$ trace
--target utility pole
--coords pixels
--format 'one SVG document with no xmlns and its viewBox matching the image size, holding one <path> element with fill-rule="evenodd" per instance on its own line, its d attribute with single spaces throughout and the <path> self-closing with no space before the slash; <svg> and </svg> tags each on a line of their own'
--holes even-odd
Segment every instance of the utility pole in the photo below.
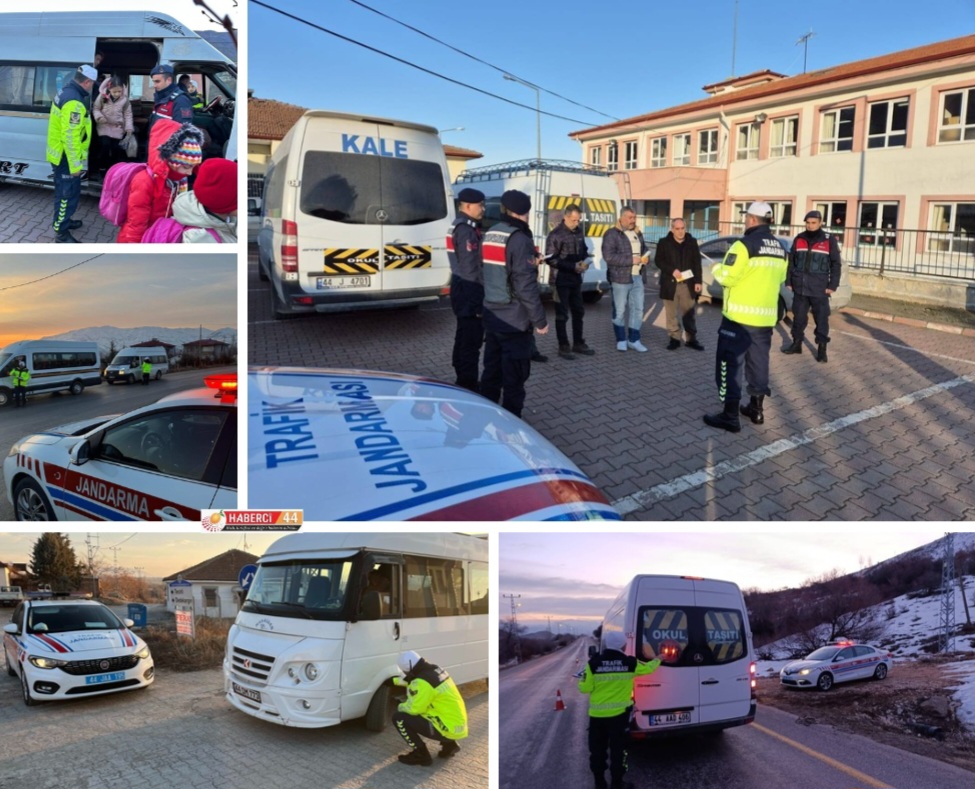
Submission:
<svg viewBox="0 0 975 789">
<path fill-rule="evenodd" d="M 944 542 L 942 576 L 940 623 L 938 646 L 939 652 L 945 653 L 955 651 L 953 642 L 955 626 L 954 588 L 955 584 L 954 566 L 955 562 L 953 543 L 953 533 L 945 533 Z"/>
<path fill-rule="evenodd" d="M 731 62 L 731 77 L 736 76 L 735 67 L 736 69 L 736 54 L 737 34 L 739 7 L 739 0 L 735 0 L 733 27 L 732 57 Z"/>
<path fill-rule="evenodd" d="M 808 33 L 800 37 L 795 45 L 804 44 L 804 53 L 803 72 L 805 75 L 807 68 L 807 61 L 808 43 L 809 39 L 815 35 L 811 29 Z"/>
<path fill-rule="evenodd" d="M 521 604 L 516 603 L 516 600 L 521 598 L 521 594 L 502 594 L 502 597 L 510 599 L 511 612 L 509 636 L 514 640 L 514 646 L 515 656 L 518 663 L 522 662 L 522 655 L 521 651 L 520 638 L 517 632 L 516 607 Z"/>
</svg>

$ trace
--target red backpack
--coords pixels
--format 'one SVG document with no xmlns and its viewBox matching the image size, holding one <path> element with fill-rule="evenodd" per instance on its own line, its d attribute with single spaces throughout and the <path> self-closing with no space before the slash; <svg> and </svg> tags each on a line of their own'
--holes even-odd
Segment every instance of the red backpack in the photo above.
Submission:
<svg viewBox="0 0 975 789">
<path fill-rule="evenodd" d="M 155 176 L 147 163 L 129 162 L 120 162 L 110 167 L 106 174 L 103 184 L 99 204 L 99 210 L 102 216 L 114 225 L 120 228 L 125 222 L 127 217 L 128 201 L 131 183 L 135 176 L 143 170 L 148 172 L 151 178 Z"/>
</svg>

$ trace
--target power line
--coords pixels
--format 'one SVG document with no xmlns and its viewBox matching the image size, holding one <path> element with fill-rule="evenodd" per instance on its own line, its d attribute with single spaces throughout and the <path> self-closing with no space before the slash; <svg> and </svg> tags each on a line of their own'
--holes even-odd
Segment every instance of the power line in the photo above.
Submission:
<svg viewBox="0 0 975 789">
<path fill-rule="evenodd" d="M 515 106 L 537 112 L 552 118 L 566 121 L 586 127 L 593 125 L 587 122 L 538 109 L 476 87 L 425 68 L 316 24 L 270 5 L 259 0 L 249 0 L 253 4 L 261 7 L 309 27 L 393 60 L 397 62 L 443 80 Z"/>
<path fill-rule="evenodd" d="M 364 9 L 372 12 L 450 49 L 455 52 L 501 73 L 516 76 L 511 70 L 503 69 L 466 52 L 421 30 L 367 5 L 359 0 L 348 0 L 354 4 Z M 530 83 L 543 92 L 580 107 L 613 120 L 621 120 L 616 117 L 587 106 L 540 86 Z"/>
<path fill-rule="evenodd" d="M 92 261 L 103 255 L 99 254 L 73 265 L 61 270 L 37 279 L 15 285 L 8 286 L 0 288 L 0 291 L 4 291 L 27 286 L 52 278 Z"/>
</svg>

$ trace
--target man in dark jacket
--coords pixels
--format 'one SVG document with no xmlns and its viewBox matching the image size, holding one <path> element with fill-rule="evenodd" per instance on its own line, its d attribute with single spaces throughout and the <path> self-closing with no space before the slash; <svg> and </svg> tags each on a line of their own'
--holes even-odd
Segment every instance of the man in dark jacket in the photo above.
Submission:
<svg viewBox="0 0 975 789">
<path fill-rule="evenodd" d="M 826 363 L 829 338 L 828 320 L 830 313 L 829 299 L 839 286 L 841 271 L 841 255 L 836 237 L 823 230 L 821 212 L 813 210 L 807 213 L 804 219 L 806 229 L 795 238 L 790 251 L 786 285 L 793 293 L 793 307 L 792 344 L 783 349 L 783 354 L 801 354 L 804 334 L 808 321 L 808 314 L 811 306 L 815 323 L 815 339 L 818 347 L 817 362 Z"/>
<path fill-rule="evenodd" d="M 160 118 L 165 118 L 173 120 L 181 124 L 194 122 L 192 101 L 183 89 L 178 85 L 174 83 L 174 70 L 172 66 L 167 64 L 159 64 L 150 71 L 150 77 L 154 90 L 153 102 L 154 106 L 147 129 L 147 136 L 151 131 L 152 125 Z"/>
<path fill-rule="evenodd" d="M 457 385 L 478 393 L 480 352 L 484 337 L 482 318 L 484 294 L 480 220 L 485 216 L 484 194 L 477 189 L 465 188 L 458 195 L 458 213 L 447 242 L 448 254 L 451 269 L 450 292 L 451 305 L 457 321 L 452 357 L 452 364 L 455 370 Z"/>
<path fill-rule="evenodd" d="M 575 354 L 590 356 L 596 353 L 590 349 L 583 338 L 584 307 L 582 297 L 582 280 L 590 258 L 581 224 L 581 210 L 578 205 L 570 204 L 565 208 L 562 222 L 547 236 L 545 253 L 549 263 L 556 271 L 555 287 L 558 297 L 556 304 L 556 328 L 560 357 L 571 360 L 576 358 Z M 572 317 L 573 344 L 569 345 L 567 326 L 570 312 Z"/>
<path fill-rule="evenodd" d="M 608 277 L 611 284 L 613 301 L 613 324 L 618 350 L 625 352 L 628 348 L 643 353 L 649 350 L 640 342 L 640 333 L 642 325 L 646 279 L 647 247 L 641 231 L 636 228 L 636 214 L 632 208 L 626 207 L 621 211 L 617 225 L 606 232 L 602 244 L 602 253 L 608 267 Z"/>
<path fill-rule="evenodd" d="M 484 369 L 481 381 L 481 394 L 517 416 L 521 415 L 525 397 L 525 383 L 530 375 L 532 327 L 541 335 L 548 333 L 548 326 L 537 283 L 538 256 L 528 222 L 531 206 L 529 195 L 516 190 L 508 190 L 501 196 L 502 221 L 491 228 L 483 238 L 484 307 L 483 318 L 485 333 Z"/>
<path fill-rule="evenodd" d="M 697 299 L 702 287 L 701 256 L 696 238 L 687 233 L 685 221 L 679 217 L 671 220 L 671 231 L 657 243 L 655 263 L 660 272 L 659 286 L 660 296 L 664 303 L 668 331 L 670 338 L 667 350 L 675 350 L 681 346 L 682 328 L 686 346 L 703 352 L 704 348 L 696 338 L 697 333 L 695 314 Z"/>
</svg>

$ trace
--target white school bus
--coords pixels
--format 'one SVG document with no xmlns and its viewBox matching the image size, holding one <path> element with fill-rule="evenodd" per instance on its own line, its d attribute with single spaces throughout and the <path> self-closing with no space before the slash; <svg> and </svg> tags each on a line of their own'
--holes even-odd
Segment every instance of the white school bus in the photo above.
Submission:
<svg viewBox="0 0 975 789">
<path fill-rule="evenodd" d="M 408 649 L 447 670 L 457 684 L 487 677 L 488 540 L 454 533 L 399 533 L 377 534 L 298 533 L 278 539 L 261 558 L 241 610 L 228 636 L 224 667 L 226 699 L 239 711 L 279 725 L 308 728 L 324 727 L 364 716 L 367 729 L 381 731 L 390 719 L 394 677 L 398 677 L 397 656 Z"/>
<path fill-rule="evenodd" d="M 99 347 L 93 342 L 62 341 L 52 340 L 23 340 L 11 344 L 0 350 L 0 408 L 11 403 L 13 392 L 11 373 L 23 360 L 31 376 L 26 392 L 30 395 L 46 392 L 68 391 L 73 395 L 80 395 L 87 386 L 102 384 Z"/>
<path fill-rule="evenodd" d="M 126 80 L 137 133 L 140 137 L 153 109 L 154 90 L 149 77 L 150 69 L 161 63 L 172 64 L 177 78 L 182 72 L 203 78 L 200 90 L 208 107 L 194 115 L 194 123 L 206 130 L 215 149 L 226 143 L 231 133 L 237 77 L 235 64 L 196 33 L 168 15 L 152 11 L 68 11 L 56 12 L 0 13 L 0 180 L 45 184 L 51 184 L 52 168 L 46 160 L 47 129 L 51 105 L 59 90 L 82 64 L 92 65 L 97 51 L 103 58 L 97 69 L 101 75 L 116 74 Z"/>
</svg>

